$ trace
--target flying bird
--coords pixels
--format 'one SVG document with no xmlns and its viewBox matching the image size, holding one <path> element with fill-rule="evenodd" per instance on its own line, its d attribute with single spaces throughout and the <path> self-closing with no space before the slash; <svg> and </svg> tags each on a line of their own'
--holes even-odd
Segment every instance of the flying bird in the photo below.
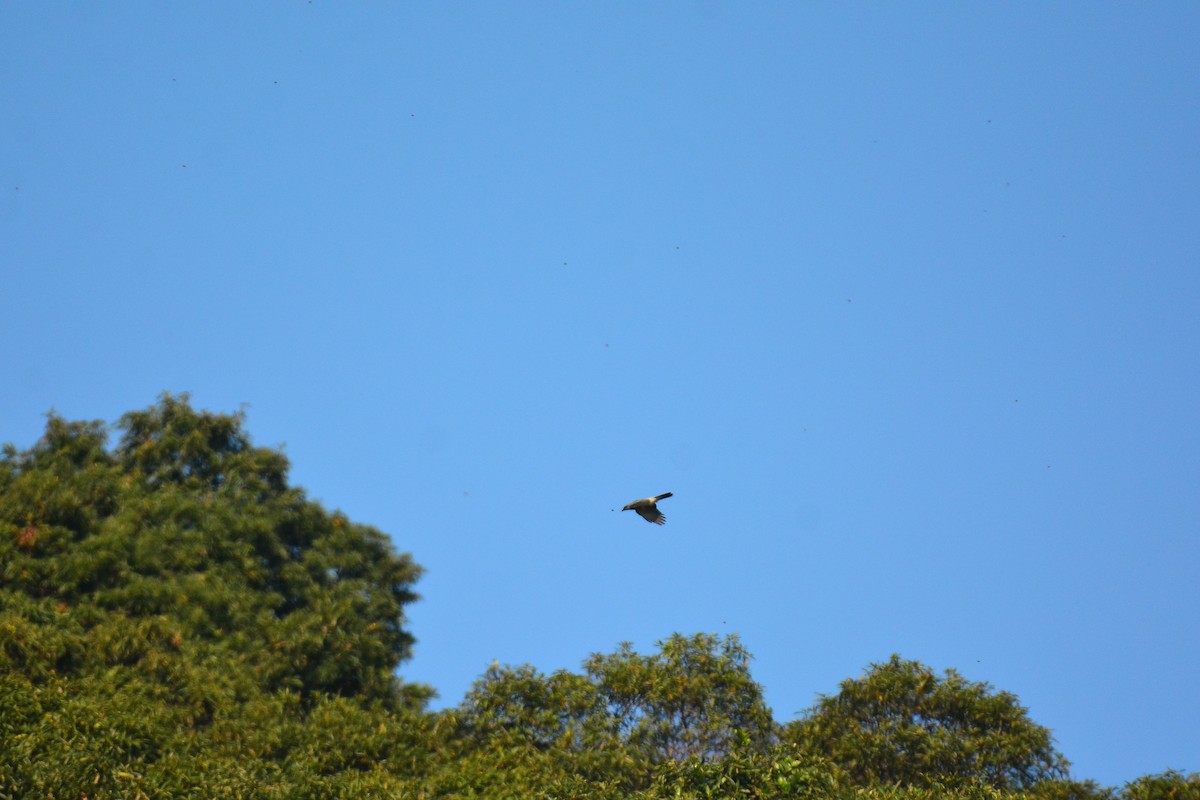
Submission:
<svg viewBox="0 0 1200 800">
<path fill-rule="evenodd" d="M 633 510 L 644 519 L 655 524 L 661 525 L 666 522 L 666 518 L 658 509 L 656 505 L 657 501 L 673 496 L 671 491 L 657 496 L 635 500 L 624 506 L 623 511 L 628 510 Z"/>
</svg>

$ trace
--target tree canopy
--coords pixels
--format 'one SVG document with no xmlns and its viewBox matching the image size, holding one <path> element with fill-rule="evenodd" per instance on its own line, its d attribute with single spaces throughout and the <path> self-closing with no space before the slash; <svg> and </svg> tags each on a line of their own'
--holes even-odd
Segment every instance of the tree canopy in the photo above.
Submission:
<svg viewBox="0 0 1200 800">
<path fill-rule="evenodd" d="M 1118 790 L 1068 778 L 1066 761 L 1013 695 L 895 656 L 841 685 L 793 723 L 776 723 L 750 670 L 751 655 L 736 635 L 672 634 L 645 654 L 626 643 L 586 659 L 579 670 L 544 674 L 528 664 L 487 668 L 459 705 L 434 712 L 426 705 L 433 691 L 397 677 L 414 641 L 404 614 L 422 569 L 382 532 L 315 503 L 288 481 L 288 461 L 280 451 L 253 445 L 242 415 L 194 410 L 187 396 L 164 395 L 154 406 L 121 417 L 114 446 L 103 422 L 71 422 L 51 412 L 42 438 L 26 451 L 7 444 L 0 455 L 0 798 L 511 798 L 816 798 L 877 799 L 1200 800 L 1200 776 L 1171 771 L 1139 778 Z"/>
<path fill-rule="evenodd" d="M 136 661 L 138 648 L 123 632 L 132 627 L 164 646 L 207 657 L 215 650 L 245 659 L 262 688 L 369 697 L 394 704 L 401 698 L 394 670 L 410 654 L 413 638 L 404 625 L 404 607 L 416 598 L 411 589 L 421 570 L 408 555 L 398 554 L 384 533 L 325 510 L 287 483 L 287 460 L 279 451 L 251 446 L 240 416 L 196 412 L 185 397 L 165 396 L 157 406 L 122 417 L 120 443 L 108 453 L 103 423 L 71 423 L 51 414 L 45 436 L 25 454 L 8 449 L 0 465 L 0 540 L 5 594 L 51 611 L 61 627 L 78 626 L 116 660 Z M 82 653 L 56 653 L 45 666 L 69 674 L 87 661 Z"/>
<path fill-rule="evenodd" d="M 956 785 L 978 781 L 1003 789 L 1026 789 L 1042 781 L 1066 778 L 1069 764 L 1053 747 L 1050 731 L 1032 722 L 1013 694 L 992 691 L 987 684 L 969 682 L 951 668 L 942 677 L 923 664 L 894 655 L 885 663 L 871 665 L 863 677 L 844 680 L 837 695 L 823 696 L 804 719 L 789 726 L 787 738 L 842 765 L 855 781 L 863 784 Z"/>
</svg>

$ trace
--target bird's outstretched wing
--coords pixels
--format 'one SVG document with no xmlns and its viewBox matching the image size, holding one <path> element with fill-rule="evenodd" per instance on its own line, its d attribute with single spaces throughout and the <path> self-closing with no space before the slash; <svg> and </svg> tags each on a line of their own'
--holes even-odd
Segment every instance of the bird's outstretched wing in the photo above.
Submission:
<svg viewBox="0 0 1200 800">
<path fill-rule="evenodd" d="M 654 504 L 634 509 L 639 515 L 648 521 L 660 525 L 666 524 L 666 517 L 657 508 Z"/>
</svg>

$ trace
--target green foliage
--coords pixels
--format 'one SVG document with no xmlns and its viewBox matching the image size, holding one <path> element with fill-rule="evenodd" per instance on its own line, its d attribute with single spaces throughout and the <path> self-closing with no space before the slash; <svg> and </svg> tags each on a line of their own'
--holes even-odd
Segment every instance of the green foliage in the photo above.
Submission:
<svg viewBox="0 0 1200 800">
<path fill-rule="evenodd" d="M 9 452 L 0 463 L 0 556 L 3 560 L 4 609 L 29 600 L 49 600 L 57 613 L 40 612 L 55 627 L 70 626 L 102 647 L 71 650 L 66 643 L 51 644 L 52 634 L 37 634 L 58 653 L 41 652 L 41 668 L 65 669 L 110 662 L 137 662 L 168 642 L 199 658 L 238 654 L 261 689 L 359 696 L 400 703 L 393 670 L 410 653 L 412 637 L 404 627 L 403 607 L 416 599 L 410 588 L 421 572 L 407 555 L 397 555 L 383 533 L 324 510 L 286 483 L 287 460 L 277 451 L 251 446 L 240 417 L 193 411 L 185 399 L 165 396 L 158 406 L 123 417 L 121 441 L 113 454 L 106 453 L 101 423 L 68 423 L 52 414 L 44 438 L 28 453 Z"/>
<path fill-rule="evenodd" d="M 774 735 L 774 723 L 759 686 L 749 675 L 750 655 L 734 634 L 724 638 L 700 633 L 689 638 L 678 634 L 659 643 L 659 652 L 646 656 L 638 655 L 626 642 L 612 655 L 593 655 L 584 666 L 626 740 L 646 751 L 653 760 L 718 759 L 728 753 L 735 741 L 745 737 L 756 748 L 768 747 Z"/>
<path fill-rule="evenodd" d="M 1180 772 L 1172 770 L 1163 773 L 1144 776 L 1125 785 L 1121 793 L 1122 800 L 1200 800 L 1200 774 L 1194 773 L 1186 776 Z"/>
<path fill-rule="evenodd" d="M 839 694 L 823 697 L 805 718 L 787 726 L 786 738 L 813 753 L 827 757 L 844 768 L 859 784 L 962 785 L 978 782 L 1008 790 L 1029 788 L 1041 781 L 1066 778 L 1067 762 L 1053 747 L 1049 731 L 1031 722 L 1013 694 L 993 692 L 987 684 L 968 682 L 952 669 L 940 677 L 925 665 L 893 655 L 887 663 L 871 665 L 864 677 L 843 681 Z"/>
<path fill-rule="evenodd" d="M 503 740 L 518 744 L 527 744 L 538 750 L 557 748 L 573 750 L 602 746 L 606 740 L 615 739 L 615 725 L 607 716 L 596 686 L 585 677 L 562 670 L 547 677 L 530 666 L 508 667 L 492 665 L 469 693 L 464 704 L 463 725 L 473 738 Z"/>
<path fill-rule="evenodd" d="M 615 653 L 594 655 L 585 662 L 583 675 L 560 670 L 549 677 L 528 666 L 490 668 L 469 693 L 456 719 L 454 793 L 527 795 L 584 782 L 624 793 L 650 787 L 659 766 L 689 760 L 713 764 L 726 761 L 735 747 L 744 759 L 769 750 L 775 727 L 759 686 L 749 677 L 749 654 L 735 637 L 675 635 L 659 643 L 657 652 L 642 656 L 625 643 Z M 465 774 L 487 776 L 487 784 L 461 782 Z M 469 771 L 459 768 L 464 762 L 473 765 Z"/>
<path fill-rule="evenodd" d="M 1114 800 L 1118 795 L 1113 789 L 1099 786 L 1096 782 L 1088 780 L 1079 781 L 1062 778 L 1042 780 L 1030 787 L 1027 793 L 1038 800 Z"/>
<path fill-rule="evenodd" d="M 327 512 L 286 483 L 287 462 L 280 452 L 252 446 L 239 416 L 197 412 L 182 398 L 166 396 L 153 408 L 124 416 L 120 444 L 109 453 L 103 424 L 68 422 L 51 413 L 42 439 L 26 452 L 7 446 L 0 457 L 0 779 L 0 797 L 213 796 L 198 785 L 225 787 L 219 796 L 279 796 L 269 786 L 329 784 L 370 773 L 380 752 L 415 763 L 427 750 L 400 744 L 433 717 L 420 709 L 430 691 L 401 684 L 393 674 L 413 644 L 403 616 L 420 569 L 379 531 Z"/>
<path fill-rule="evenodd" d="M 837 793 L 843 782 L 843 776 L 834 765 L 805 755 L 792 746 L 785 744 L 766 750 L 754 745 L 748 736 L 742 734 L 724 759 L 715 763 L 693 756 L 683 761 L 667 762 L 655 772 L 653 784 L 647 792 L 650 797 L 749 798 L 755 799 L 828 797 Z"/>
</svg>

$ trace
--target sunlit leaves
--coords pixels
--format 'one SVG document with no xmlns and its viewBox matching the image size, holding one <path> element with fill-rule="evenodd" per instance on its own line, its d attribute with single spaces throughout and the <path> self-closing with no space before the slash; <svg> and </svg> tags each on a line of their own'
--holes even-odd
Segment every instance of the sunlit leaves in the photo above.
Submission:
<svg viewBox="0 0 1200 800">
<path fill-rule="evenodd" d="M 1066 777 L 1067 763 L 1054 747 L 1048 730 L 1030 721 L 1014 695 L 994 691 L 986 684 L 969 682 L 952 669 L 941 676 L 920 663 L 893 656 L 887 663 L 872 665 L 863 677 L 844 681 L 838 694 L 824 697 L 804 719 L 788 726 L 787 737 L 801 746 L 832 759 L 861 784 L 898 783 L 923 786 L 980 782 L 1006 789 L 1028 788 L 1040 781 Z"/>
<path fill-rule="evenodd" d="M 682 760 L 689 757 L 720 758 L 729 750 L 735 736 L 744 735 L 757 745 L 765 745 L 773 735 L 774 722 L 762 698 L 762 689 L 749 675 L 750 656 L 735 634 L 725 638 L 712 634 L 697 634 L 689 638 L 677 634 L 659 643 L 659 652 L 644 657 L 624 643 L 616 653 L 590 657 L 584 667 L 629 740 L 646 748 L 656 759 Z"/>
<path fill-rule="evenodd" d="M 1144 776 L 1126 785 L 1121 795 L 1128 800 L 1200 800 L 1200 773 L 1184 774 L 1173 769 L 1163 773 Z"/>
</svg>

